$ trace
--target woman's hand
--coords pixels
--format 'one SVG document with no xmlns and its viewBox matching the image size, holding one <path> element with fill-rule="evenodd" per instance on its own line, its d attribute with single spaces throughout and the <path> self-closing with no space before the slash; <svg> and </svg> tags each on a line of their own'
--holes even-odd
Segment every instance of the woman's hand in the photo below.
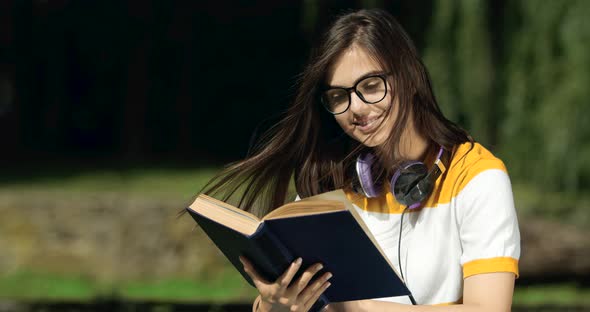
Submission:
<svg viewBox="0 0 590 312">
<path fill-rule="evenodd" d="M 291 284 L 292 279 L 301 267 L 302 263 L 301 257 L 294 261 L 282 275 L 274 281 L 268 281 L 261 277 L 255 270 L 252 264 L 244 257 L 240 257 L 240 260 L 244 266 L 244 270 L 251 278 L 258 290 L 260 294 L 261 299 L 258 311 L 287 311 L 291 312 L 298 311 L 308 311 L 321 295 L 331 284 L 328 280 L 332 275 L 331 273 L 325 273 L 310 284 L 311 279 L 324 267 L 319 263 L 310 266 L 299 278 Z"/>
</svg>

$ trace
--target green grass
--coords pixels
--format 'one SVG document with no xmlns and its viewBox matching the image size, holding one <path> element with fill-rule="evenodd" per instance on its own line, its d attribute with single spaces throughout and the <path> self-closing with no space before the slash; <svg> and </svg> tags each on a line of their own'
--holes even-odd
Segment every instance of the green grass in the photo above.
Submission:
<svg viewBox="0 0 590 312">
<path fill-rule="evenodd" d="M 244 302 L 252 300 L 256 295 L 255 289 L 246 283 L 238 273 L 233 271 L 225 273 L 221 276 L 216 278 L 198 281 L 189 279 L 168 279 L 152 282 L 138 281 L 125 283 L 120 286 L 118 295 L 126 299 L 141 300 L 172 301 L 211 302 Z"/>
<path fill-rule="evenodd" d="M 25 301 L 32 300 L 88 301 L 100 298 L 114 297 L 127 300 L 173 302 L 206 302 L 210 303 L 247 302 L 256 296 L 256 290 L 247 284 L 237 272 L 230 268 L 217 276 L 204 279 L 170 278 L 159 280 L 129 281 L 108 285 L 79 276 L 60 276 L 53 274 L 22 272 L 8 276 L 0 277 L 0 298 Z M 513 304 L 521 306 L 538 306 L 545 305 L 568 306 L 590 306 L 590 289 L 577 287 L 573 284 L 560 284 L 556 285 L 517 287 L 514 294 Z"/>
<path fill-rule="evenodd" d="M 36 300 L 40 299 L 53 300 L 89 300 L 101 295 L 104 290 L 101 285 L 89 279 L 79 276 L 62 276 L 54 274 L 50 274 L 26 272 L 20 272 L 0 277 L 0 298 L 7 298 L 21 300 Z"/>
<path fill-rule="evenodd" d="M 590 288 L 580 288 L 572 284 L 560 284 L 558 285 L 549 285 L 525 287 L 516 287 L 513 299 L 513 303 L 519 305 L 567 305 L 572 306 L 576 305 L 581 306 L 590 306 Z"/>
<path fill-rule="evenodd" d="M 145 280 L 125 281 L 107 284 L 79 276 L 62 276 L 54 274 L 22 272 L 0 277 L 0 298 L 27 301 L 32 300 L 87 301 L 110 297 L 131 300 L 140 300 L 176 302 L 247 302 L 256 296 L 255 289 L 246 283 L 239 274 L 232 269 L 226 270 L 217 276 L 203 279 L 173 278 L 168 278 L 160 280 Z"/>
</svg>

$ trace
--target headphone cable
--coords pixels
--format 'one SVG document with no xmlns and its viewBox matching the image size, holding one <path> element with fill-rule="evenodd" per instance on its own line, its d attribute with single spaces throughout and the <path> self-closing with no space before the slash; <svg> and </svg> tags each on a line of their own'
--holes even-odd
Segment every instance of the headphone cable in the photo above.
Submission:
<svg viewBox="0 0 590 312">
<path fill-rule="evenodd" d="M 403 270 L 401 264 L 401 240 L 402 236 L 403 220 L 404 215 L 408 209 L 408 206 L 405 207 L 401 215 L 400 222 L 400 227 L 398 243 L 398 263 L 401 276 L 404 283 L 406 283 L 405 278 L 403 274 Z M 409 293 L 408 297 L 413 305 L 417 305 L 417 304 L 412 294 L 408 289 Z M 407 288 L 407 283 L 406 286 Z"/>
</svg>

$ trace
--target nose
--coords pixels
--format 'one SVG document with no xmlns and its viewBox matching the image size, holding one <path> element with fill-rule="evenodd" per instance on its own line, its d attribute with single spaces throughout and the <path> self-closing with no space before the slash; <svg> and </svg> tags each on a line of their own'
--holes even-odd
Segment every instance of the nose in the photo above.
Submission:
<svg viewBox="0 0 590 312">
<path fill-rule="evenodd" d="M 369 109 L 369 105 L 368 105 L 362 100 L 360 98 L 356 93 L 357 92 L 351 92 L 350 97 L 350 101 L 351 101 L 349 110 L 350 109 L 354 114 L 359 115 L 364 115 L 364 111 L 365 112 Z"/>
</svg>

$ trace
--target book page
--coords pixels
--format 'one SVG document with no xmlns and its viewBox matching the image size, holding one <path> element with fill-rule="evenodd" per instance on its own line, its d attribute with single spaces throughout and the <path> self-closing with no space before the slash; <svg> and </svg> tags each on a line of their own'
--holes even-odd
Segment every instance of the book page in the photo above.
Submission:
<svg viewBox="0 0 590 312">
<path fill-rule="evenodd" d="M 263 220 L 286 218 L 318 214 L 322 213 L 326 213 L 345 210 L 345 208 L 341 202 L 337 201 L 300 201 L 296 202 L 293 202 L 280 207 L 271 212 L 264 217 Z"/>
<path fill-rule="evenodd" d="M 344 203 L 348 201 L 345 194 L 342 190 L 337 190 L 335 191 L 327 192 L 286 204 L 274 210 L 265 216 L 262 220 L 292 217 L 339 211 L 347 210 Z"/>
<path fill-rule="evenodd" d="M 200 214 L 209 219 L 226 226 L 246 235 L 250 235 L 256 232 L 261 220 L 252 214 L 209 196 L 201 194 L 195 200 L 188 208 Z"/>
</svg>

